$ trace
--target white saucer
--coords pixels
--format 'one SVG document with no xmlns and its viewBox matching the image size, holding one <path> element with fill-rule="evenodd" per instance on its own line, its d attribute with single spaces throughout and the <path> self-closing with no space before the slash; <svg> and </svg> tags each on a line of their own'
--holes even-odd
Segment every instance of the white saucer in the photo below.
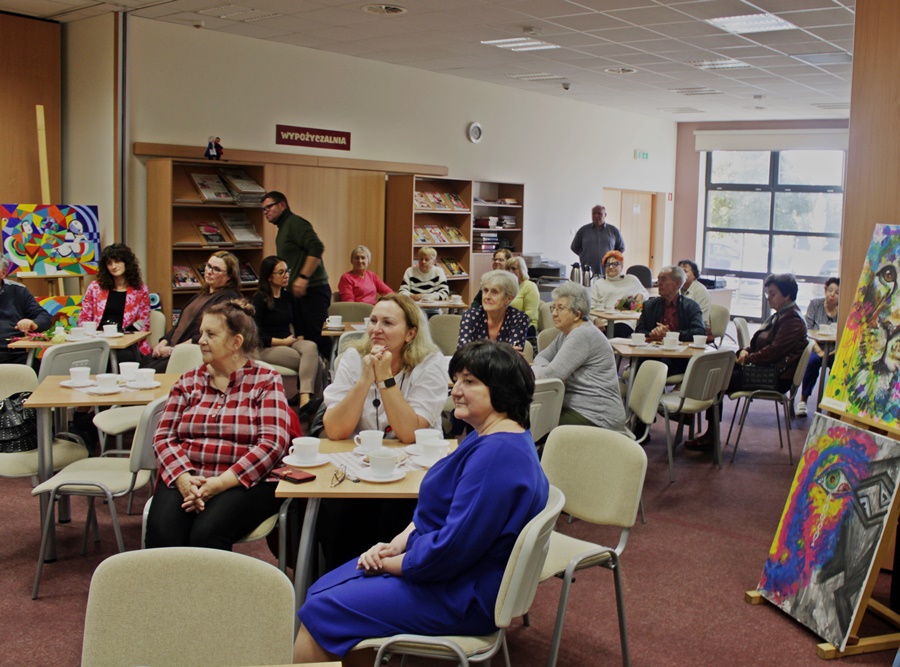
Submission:
<svg viewBox="0 0 900 667">
<path fill-rule="evenodd" d="M 158 381 L 154 381 L 149 384 L 138 384 L 137 381 L 129 381 L 124 384 L 127 388 L 138 390 L 153 389 L 161 386 L 161 383 Z"/>
<path fill-rule="evenodd" d="M 326 326 L 325 325 L 324 330 L 329 331 L 344 331 L 345 327 L 342 325 L 334 327 L 330 326 Z"/>
<path fill-rule="evenodd" d="M 705 349 L 706 345 L 705 343 L 700 345 L 697 345 L 693 343 L 689 343 L 689 347 L 696 349 Z"/>
<path fill-rule="evenodd" d="M 113 334 L 107 334 L 104 332 L 98 332 L 96 337 L 107 338 L 114 338 L 123 337 L 125 333 L 119 332 L 117 332 Z"/>
<path fill-rule="evenodd" d="M 359 479 L 367 482 L 376 483 L 388 483 L 401 480 L 406 476 L 406 472 L 403 470 L 396 470 L 391 476 L 385 477 L 380 477 L 374 476 L 370 471 L 366 470 L 358 474 Z"/>
<path fill-rule="evenodd" d="M 120 393 L 121 389 L 117 387 L 108 389 L 102 389 L 99 387 L 93 387 L 89 393 L 97 395 L 110 395 Z"/>
<path fill-rule="evenodd" d="M 362 448 L 358 446 L 352 451 L 353 454 L 361 456 L 366 456 L 371 452 Z"/>
<path fill-rule="evenodd" d="M 74 336 L 68 333 L 65 335 L 65 339 L 70 342 L 77 342 L 90 340 L 91 336 L 85 334 L 81 336 Z"/>
<path fill-rule="evenodd" d="M 326 454 L 320 453 L 314 461 L 310 463 L 304 463 L 292 455 L 284 457 L 283 462 L 284 464 L 295 467 L 306 468 L 318 467 L 330 462 L 330 457 Z"/>
<path fill-rule="evenodd" d="M 419 444 L 412 444 L 405 447 L 405 451 L 412 456 L 422 456 L 423 452 Z"/>
<path fill-rule="evenodd" d="M 79 388 L 88 387 L 96 385 L 96 382 L 93 380 L 82 381 L 64 380 L 60 382 L 60 386 L 71 388 Z"/>
<path fill-rule="evenodd" d="M 412 456 L 411 459 L 412 462 L 424 468 L 428 469 L 437 463 L 437 461 L 432 461 L 423 456 Z"/>
</svg>

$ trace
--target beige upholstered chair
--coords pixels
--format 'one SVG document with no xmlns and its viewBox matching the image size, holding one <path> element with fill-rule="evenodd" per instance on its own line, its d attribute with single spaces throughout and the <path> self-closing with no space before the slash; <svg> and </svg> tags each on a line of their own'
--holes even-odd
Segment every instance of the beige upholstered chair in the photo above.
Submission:
<svg viewBox="0 0 900 667">
<path fill-rule="evenodd" d="M 565 501 L 563 492 L 551 485 L 546 507 L 523 528 L 514 546 L 506 567 L 495 606 L 495 624 L 499 630 L 488 636 L 472 637 L 452 636 L 434 637 L 406 634 L 383 638 L 367 639 L 356 645 L 353 650 L 378 649 L 375 665 L 382 665 L 382 659 L 393 654 L 412 655 L 452 660 L 465 667 L 474 662 L 490 661 L 497 652 L 502 650 L 506 666 L 511 667 L 504 633 L 513 618 L 525 614 L 533 601 L 540 578 L 553 528 Z"/>
<path fill-rule="evenodd" d="M 529 364 L 533 363 L 534 357 L 534 348 L 530 341 L 526 341 L 522 353 L 525 359 Z"/>
<path fill-rule="evenodd" d="M 721 346 L 730 320 L 730 310 L 725 306 L 713 303 L 710 307 L 710 328 L 716 347 Z"/>
<path fill-rule="evenodd" d="M 89 367 L 92 375 L 106 372 L 109 358 L 109 346 L 108 341 L 102 338 L 88 340 L 61 344 L 49 347 L 44 351 L 38 376 L 39 382 L 50 375 L 69 375 L 69 367 Z"/>
<path fill-rule="evenodd" d="M 112 556 L 101 563 L 93 573 L 85 618 L 81 664 L 94 667 L 109 667 L 125 665 L 185 665 L 201 663 L 212 665 L 282 665 L 292 663 L 295 609 L 293 585 L 285 575 L 269 564 L 245 555 L 210 549 L 181 547 L 128 552 Z M 172 590 L 183 591 L 201 591 L 209 612 L 194 614 L 190 620 L 172 610 Z"/>
<path fill-rule="evenodd" d="M 635 521 L 647 467 L 647 457 L 643 449 L 625 435 L 597 427 L 579 426 L 560 426 L 552 431 L 544 448 L 542 466 L 551 484 L 562 491 L 566 499 L 563 511 L 578 519 L 601 525 L 619 527 L 621 531 L 617 545 L 613 548 L 581 540 L 556 532 L 551 535 L 549 552 L 541 575 L 541 582 L 556 576 L 563 579 L 548 665 L 555 667 L 560 644 L 570 588 L 576 571 L 595 566 L 605 567 L 613 572 L 624 666 L 630 664 L 627 637 L 620 559 Z"/>
<path fill-rule="evenodd" d="M 649 359 L 642 362 L 635 378 L 631 394 L 628 400 L 628 411 L 636 418 L 648 426 L 652 425 L 655 420 L 661 397 L 664 392 L 667 381 L 666 376 L 668 370 L 665 364 L 656 360 Z M 635 435 L 628 429 L 627 435 L 636 440 Z"/>
<path fill-rule="evenodd" d="M 539 353 L 545 349 L 560 333 L 558 329 L 552 326 L 551 326 L 540 331 L 537 337 L 537 347 Z"/>
<path fill-rule="evenodd" d="M 735 317 L 733 321 L 735 325 L 737 337 L 737 344 L 739 349 L 743 349 L 749 346 L 751 338 L 747 321 L 741 317 Z"/>
<path fill-rule="evenodd" d="M 539 307 L 539 314 L 538 318 L 537 331 L 540 332 L 553 326 L 551 308 L 551 303 L 542 301 Z"/>
<path fill-rule="evenodd" d="M 149 320 L 150 318 L 150 335 L 148 338 L 148 343 L 151 347 L 151 348 L 156 346 L 165 334 L 167 324 L 165 314 L 160 310 L 151 310 Z"/>
<path fill-rule="evenodd" d="M 453 314 L 439 314 L 429 319 L 429 327 L 432 338 L 434 342 L 441 350 L 445 356 L 451 356 L 456 353 L 459 335 L 461 316 Z"/>
<path fill-rule="evenodd" d="M 328 310 L 329 315 L 341 315 L 344 323 L 351 322 L 363 322 L 365 318 L 370 316 L 373 307 L 371 304 L 350 302 L 333 302 L 330 306 Z"/>
<path fill-rule="evenodd" d="M 533 399 L 530 408 L 530 428 L 533 438 L 536 443 L 558 426 L 565 392 L 565 385 L 561 380 L 553 378 L 535 380 L 535 387 Z"/>
</svg>

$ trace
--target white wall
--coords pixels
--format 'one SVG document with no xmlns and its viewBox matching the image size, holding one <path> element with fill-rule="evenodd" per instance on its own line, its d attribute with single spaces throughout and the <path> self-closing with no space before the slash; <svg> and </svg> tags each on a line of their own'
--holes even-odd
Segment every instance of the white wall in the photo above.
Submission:
<svg viewBox="0 0 900 667">
<path fill-rule="evenodd" d="M 590 211 L 604 187 L 671 192 L 674 184 L 676 125 L 667 121 L 395 65 L 131 17 L 128 29 L 129 59 L 130 125 L 131 141 L 197 145 L 201 152 L 210 133 L 221 136 L 224 147 L 445 165 L 453 177 L 526 183 L 525 249 L 568 263 L 577 260 L 568 249 L 575 228 L 590 221 Z M 348 131 L 352 133 L 351 152 L 276 146 L 275 123 Z M 143 231 L 145 215 L 144 169 L 134 158 L 129 166 L 129 225 L 134 232 Z M 477 146 L 464 137 L 470 121 L 481 122 L 486 136 Z M 634 161 L 634 148 L 650 150 L 651 160 Z M 136 251 L 142 252 L 137 233 L 130 235 Z"/>
</svg>

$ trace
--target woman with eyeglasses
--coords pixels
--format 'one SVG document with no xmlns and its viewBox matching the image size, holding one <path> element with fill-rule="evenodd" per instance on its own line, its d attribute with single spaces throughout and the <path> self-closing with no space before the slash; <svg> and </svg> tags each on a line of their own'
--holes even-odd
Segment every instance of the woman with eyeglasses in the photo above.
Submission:
<svg viewBox="0 0 900 667">
<path fill-rule="evenodd" d="M 808 329 L 817 329 L 824 325 L 836 325 L 839 311 L 839 301 L 840 281 L 839 277 L 830 277 L 825 281 L 824 290 L 825 294 L 824 298 L 811 299 L 805 318 Z M 815 343 L 812 351 L 803 377 L 800 402 L 797 409 L 797 417 L 807 417 L 807 402 L 818 379 L 825 354 L 819 343 Z M 834 359 L 834 350 L 827 356 L 827 362 L 829 369 Z"/>
<path fill-rule="evenodd" d="M 272 255 L 264 258 L 260 266 L 258 288 L 253 300 L 260 345 L 258 352 L 259 359 L 268 363 L 297 370 L 299 383 L 299 404 L 302 414 L 314 411 L 318 406 L 316 401 L 311 401 L 318 369 L 318 349 L 315 343 L 294 335 L 296 315 L 294 308 L 294 300 L 288 290 L 290 274 L 286 261 L 280 257 Z"/>
<path fill-rule="evenodd" d="M 605 254 L 603 258 L 603 264 L 605 272 L 605 278 L 592 282 L 590 298 L 594 308 L 600 310 L 635 310 L 637 306 L 650 296 L 636 276 L 625 274 L 624 257 L 620 251 L 613 250 Z M 615 331 L 606 331 L 607 337 L 629 337 L 634 329 L 633 324 L 618 320 L 615 325 Z M 605 329 L 606 321 L 601 318 L 596 318 L 594 323 L 601 329 Z"/>
<path fill-rule="evenodd" d="M 515 275 L 505 270 L 497 270 L 485 273 L 482 278 L 482 302 L 480 306 L 474 306 L 465 312 L 461 318 L 458 348 L 472 341 L 486 339 L 509 343 L 519 350 L 523 350 L 527 335 L 529 323 L 529 316 L 510 305 L 519 292 L 519 282 Z"/>
<path fill-rule="evenodd" d="M 185 342 L 199 343 L 200 337 L 200 328 L 204 312 L 213 305 L 240 297 L 240 268 L 238 259 L 231 253 L 226 251 L 219 251 L 212 254 L 205 264 L 202 284 L 200 292 L 190 299 L 183 309 L 177 324 L 170 329 L 153 349 L 150 356 L 144 356 L 140 362 L 143 367 L 151 367 L 163 373 L 175 346 Z"/>
</svg>

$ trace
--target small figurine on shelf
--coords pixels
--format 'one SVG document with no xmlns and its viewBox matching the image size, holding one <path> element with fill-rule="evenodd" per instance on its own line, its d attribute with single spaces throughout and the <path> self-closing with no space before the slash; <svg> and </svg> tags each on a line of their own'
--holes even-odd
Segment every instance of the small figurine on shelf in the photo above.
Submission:
<svg viewBox="0 0 900 667">
<path fill-rule="evenodd" d="M 204 155 L 208 160 L 217 160 L 221 159 L 223 151 L 220 141 L 220 137 L 212 136 L 208 136 L 208 145 Z"/>
</svg>

